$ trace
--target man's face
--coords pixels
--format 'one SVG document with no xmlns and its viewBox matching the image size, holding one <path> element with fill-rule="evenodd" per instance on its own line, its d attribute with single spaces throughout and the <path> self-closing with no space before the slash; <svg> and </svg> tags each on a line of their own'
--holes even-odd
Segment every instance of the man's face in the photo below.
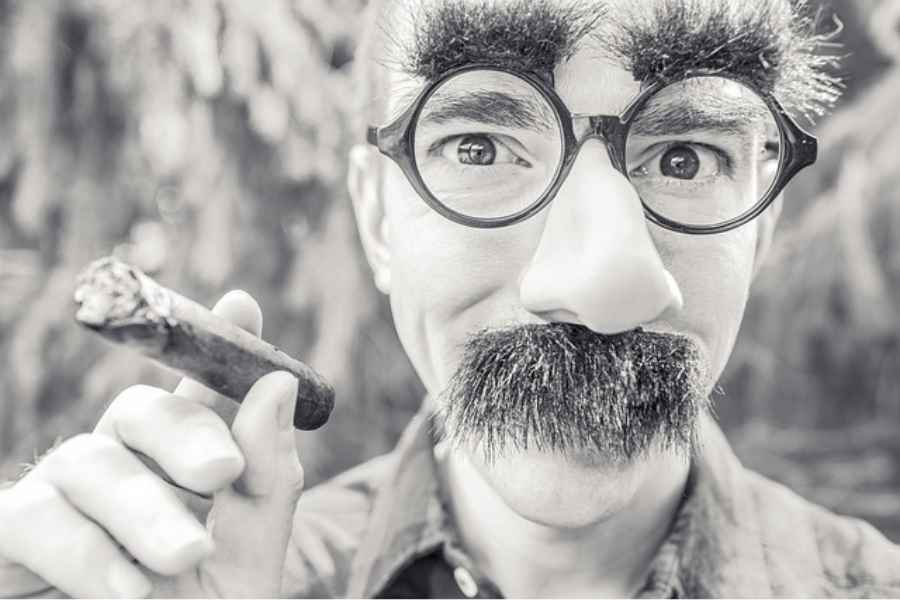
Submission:
<svg viewBox="0 0 900 600">
<path fill-rule="evenodd" d="M 607 335 L 635 330 L 685 335 L 699 351 L 707 376 L 701 394 L 708 395 L 724 367 L 736 337 L 755 268 L 774 225 L 774 210 L 739 228 L 723 234 L 700 236 L 671 232 L 647 222 L 633 185 L 611 166 L 604 144 L 595 139 L 585 142 L 568 177 L 550 205 L 531 218 L 511 226 L 494 229 L 469 228 L 444 218 L 421 200 L 396 163 L 382 156 L 354 159 L 351 176 L 361 233 L 380 288 L 389 295 L 398 335 L 431 396 L 442 403 L 449 384 L 459 370 L 467 343 L 479 332 L 526 324 L 573 323 Z M 590 34 L 575 44 L 567 58 L 554 67 L 555 90 L 573 113 L 617 115 L 642 88 L 622 62 L 613 59 Z M 412 93 L 424 85 L 422 78 L 395 70 L 389 72 L 387 114 L 394 115 L 406 108 Z M 396 37 L 411 36 L 409 13 L 391 23 Z M 400 11 L 436 11 L 442 3 L 437 0 L 413 8 L 404 6 Z M 621 19 L 597 19 L 594 33 L 606 31 Z M 598 461 L 598 455 L 578 457 L 587 464 Z M 616 15 L 616 4 L 604 3 L 609 14 Z"/>
</svg>

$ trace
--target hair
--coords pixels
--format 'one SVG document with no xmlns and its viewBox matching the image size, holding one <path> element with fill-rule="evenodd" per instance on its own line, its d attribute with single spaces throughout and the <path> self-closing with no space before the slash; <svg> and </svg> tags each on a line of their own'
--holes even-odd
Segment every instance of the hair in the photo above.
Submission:
<svg viewBox="0 0 900 600">
<path fill-rule="evenodd" d="M 687 455 L 696 449 L 700 417 L 710 410 L 708 395 L 708 368 L 701 350 L 691 339 L 680 335 L 648 332 L 638 329 L 614 335 L 598 334 L 583 326 L 570 323 L 544 323 L 483 330 L 467 338 L 461 363 L 440 399 L 434 423 L 437 435 L 455 446 L 479 452 L 487 464 L 510 452 L 533 449 L 566 455 L 589 452 L 614 465 L 623 465 L 654 451 L 673 451 Z"/>
<path fill-rule="evenodd" d="M 595 36 L 611 57 L 623 63 L 639 80 L 672 78 L 699 67 L 746 76 L 764 90 L 772 92 L 790 113 L 811 121 L 825 113 L 840 95 L 841 82 L 831 74 L 840 57 L 822 51 L 836 46 L 831 41 L 836 32 L 820 34 L 821 16 L 811 14 L 806 0 L 730 0 L 711 2 L 704 0 L 663 0 L 650 7 L 641 2 L 615 14 L 598 11 L 595 0 L 575 0 L 560 4 L 535 0 L 516 0 L 496 5 L 489 0 L 447 0 L 418 17 L 409 2 L 398 0 L 370 0 L 363 17 L 363 32 L 357 49 L 354 70 L 358 122 L 354 125 L 361 135 L 367 124 L 378 124 L 387 119 L 388 77 L 392 69 L 427 81 L 450 68 L 470 62 L 473 48 L 479 55 L 502 61 L 505 55 L 515 54 L 518 62 L 528 68 L 545 69 L 563 61 L 592 29 L 600 28 L 604 34 Z M 411 40 L 400 40 L 392 32 L 392 25 L 417 17 Z M 513 49 L 499 47 L 512 39 L 516 41 Z"/>
</svg>

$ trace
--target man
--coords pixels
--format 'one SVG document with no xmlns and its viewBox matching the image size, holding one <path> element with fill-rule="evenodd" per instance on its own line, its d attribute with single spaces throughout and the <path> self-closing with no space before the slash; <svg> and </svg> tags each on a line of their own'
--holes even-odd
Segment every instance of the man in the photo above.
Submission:
<svg viewBox="0 0 900 600">
<path fill-rule="evenodd" d="M 238 410 L 190 380 L 170 392 L 144 386 L 129 388 L 112 403 L 93 432 L 64 442 L 0 497 L 0 593 L 16 596 L 46 593 L 113 596 L 298 595 L 327 596 L 900 596 L 900 551 L 865 523 L 835 516 L 741 467 L 709 415 L 707 398 L 732 349 L 751 283 L 772 239 L 783 187 L 794 173 L 815 159 L 815 142 L 788 115 L 814 112 L 835 97 L 806 24 L 786 0 L 747 3 L 701 0 L 607 1 L 435 0 L 419 3 L 375 2 L 359 63 L 369 97 L 367 142 L 350 151 L 349 183 L 362 241 L 378 288 L 390 296 L 398 334 L 430 395 L 395 450 L 304 493 L 291 420 L 296 381 L 282 372 L 258 380 Z M 258 334 L 262 316 L 253 300 L 241 292 L 225 295 L 215 311 Z M 142 456 L 150 457 L 179 487 L 165 484 Z"/>
</svg>

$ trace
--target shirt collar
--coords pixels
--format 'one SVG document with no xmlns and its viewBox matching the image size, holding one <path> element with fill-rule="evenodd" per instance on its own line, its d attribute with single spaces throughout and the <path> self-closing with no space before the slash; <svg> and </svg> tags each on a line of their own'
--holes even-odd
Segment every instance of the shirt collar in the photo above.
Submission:
<svg viewBox="0 0 900 600">
<path fill-rule="evenodd" d="M 657 554 L 641 596 L 770 597 L 773 593 L 767 570 L 759 522 L 744 470 L 717 424 L 708 416 L 701 425 L 700 445 L 693 459 L 685 497 L 673 523 L 672 529 Z M 368 531 L 355 558 L 348 593 L 349 597 L 374 597 L 407 566 L 417 559 L 452 541 L 453 537 L 441 498 L 429 411 L 425 408 L 414 417 L 398 443 L 391 474 L 376 495 Z"/>
<path fill-rule="evenodd" d="M 734 597 L 741 596 L 772 597 L 774 592 L 769 572 L 755 493 L 750 484 L 750 475 L 735 455 L 722 431 L 711 417 L 706 417 L 701 425 L 700 446 L 693 461 L 687 491 L 688 495 L 676 520 L 674 536 L 677 540 L 679 560 L 677 582 L 685 596 Z"/>
<path fill-rule="evenodd" d="M 369 528 L 354 560 L 353 574 L 348 589 L 348 597 L 372 597 L 382 590 L 396 574 L 418 557 L 431 552 L 446 541 L 446 513 L 441 503 L 436 464 L 433 452 L 430 411 L 423 407 L 408 425 L 397 445 L 392 473 L 383 483 L 375 498 Z"/>
</svg>

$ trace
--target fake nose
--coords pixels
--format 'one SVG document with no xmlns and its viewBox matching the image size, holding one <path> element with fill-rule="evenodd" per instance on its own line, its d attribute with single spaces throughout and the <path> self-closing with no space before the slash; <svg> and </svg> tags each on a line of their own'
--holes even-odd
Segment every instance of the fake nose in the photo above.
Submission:
<svg viewBox="0 0 900 600">
<path fill-rule="evenodd" d="M 520 298 L 526 309 L 549 320 L 579 323 L 599 333 L 611 334 L 628 330 L 652 321 L 669 309 L 679 310 L 683 304 L 682 295 L 672 275 L 665 268 L 648 231 L 641 203 L 633 187 L 624 176 L 613 168 L 604 144 L 597 140 L 589 140 L 584 145 L 566 180 L 549 207 L 539 244 L 521 279 Z"/>
</svg>

